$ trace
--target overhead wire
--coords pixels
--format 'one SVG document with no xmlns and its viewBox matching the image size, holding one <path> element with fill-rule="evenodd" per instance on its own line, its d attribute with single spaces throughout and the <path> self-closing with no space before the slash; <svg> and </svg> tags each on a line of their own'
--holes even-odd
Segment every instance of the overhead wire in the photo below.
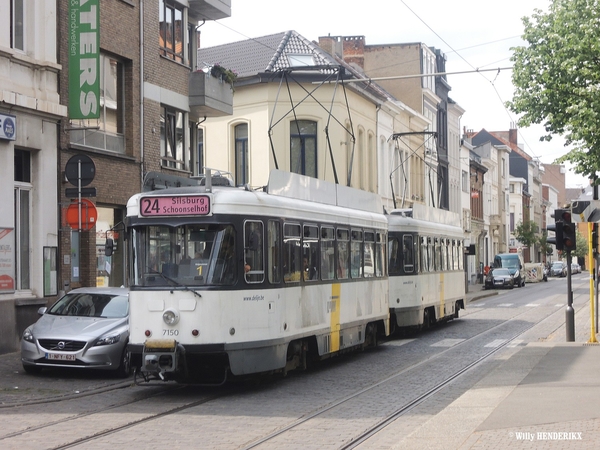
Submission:
<svg viewBox="0 0 600 450">
<path fill-rule="evenodd" d="M 404 0 L 401 0 L 401 3 L 434 34 L 457 55 L 470 67 L 475 70 L 478 70 L 456 50 L 442 37 L 431 27 L 412 9 L 408 6 Z M 511 123 L 516 123 L 510 112 L 506 106 L 506 102 L 502 98 L 495 85 L 495 81 L 497 77 L 492 81 L 483 75 L 480 71 L 476 71 L 490 83 L 499 100 Z M 532 148 L 528 143 L 523 134 L 517 129 L 518 133 L 525 145 L 529 148 L 535 159 L 541 159 L 535 153 Z"/>
<path fill-rule="evenodd" d="M 471 46 L 456 50 L 424 20 L 403 0 L 400 0 L 402 4 L 438 38 L 451 50 L 446 54 L 454 53 L 470 67 L 473 69 L 473 72 L 478 72 L 485 80 L 489 82 L 499 100 L 511 123 L 516 123 L 510 112 L 506 107 L 506 104 L 495 85 L 498 73 L 493 80 L 488 79 L 482 72 L 481 68 L 477 68 L 468 61 L 460 52 L 473 48 L 488 45 L 507 40 L 513 39 L 520 36 L 512 36 Z M 270 50 L 276 51 L 277 50 L 255 38 L 253 38 L 227 25 L 221 20 L 214 20 L 214 23 L 235 33 L 248 40 L 250 40 Z M 526 146 L 528 147 L 534 158 L 539 159 L 527 141 L 522 133 L 518 130 L 519 135 Z M 401 63 L 383 67 L 390 68 L 399 65 L 408 64 L 415 61 L 405 61 Z M 495 63 L 487 63 L 484 67 L 491 65 Z M 208 16 L 207 19 L 211 20 Z"/>
</svg>

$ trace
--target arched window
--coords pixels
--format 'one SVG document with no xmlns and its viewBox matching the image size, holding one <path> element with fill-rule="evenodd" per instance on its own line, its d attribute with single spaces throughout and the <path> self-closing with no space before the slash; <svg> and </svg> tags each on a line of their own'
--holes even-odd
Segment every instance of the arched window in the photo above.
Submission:
<svg viewBox="0 0 600 450">
<path fill-rule="evenodd" d="M 299 120 L 290 122 L 290 172 L 297 173 L 317 178 L 317 123 L 313 121 L 303 120 Z"/>
</svg>

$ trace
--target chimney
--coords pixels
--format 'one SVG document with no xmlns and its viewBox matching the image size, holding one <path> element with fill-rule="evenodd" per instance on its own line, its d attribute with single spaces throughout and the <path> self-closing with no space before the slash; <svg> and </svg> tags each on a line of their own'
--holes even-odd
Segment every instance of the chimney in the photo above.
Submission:
<svg viewBox="0 0 600 450">
<path fill-rule="evenodd" d="M 517 145 L 518 143 L 518 131 L 515 124 L 513 123 L 511 123 L 511 127 L 509 130 L 509 142 L 512 144 Z"/>
<path fill-rule="evenodd" d="M 364 52 L 365 40 L 364 36 L 352 36 L 348 37 L 343 37 L 343 60 L 349 64 L 354 63 L 364 70 Z"/>
<path fill-rule="evenodd" d="M 318 43 L 319 47 L 323 49 L 323 50 L 331 55 L 341 57 L 341 55 L 336 55 L 336 42 L 337 38 L 329 35 L 327 36 L 320 36 L 319 39 Z"/>
</svg>

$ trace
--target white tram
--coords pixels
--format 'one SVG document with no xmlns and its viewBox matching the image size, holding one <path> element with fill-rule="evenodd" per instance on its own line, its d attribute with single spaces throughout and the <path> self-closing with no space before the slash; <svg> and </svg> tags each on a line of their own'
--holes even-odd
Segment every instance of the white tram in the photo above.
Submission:
<svg viewBox="0 0 600 450">
<path fill-rule="evenodd" d="M 207 176 L 205 186 L 176 188 L 137 194 L 127 204 L 126 232 L 128 240 L 130 300 L 130 350 L 132 367 L 147 381 L 156 379 L 217 384 L 225 381 L 229 374 L 237 376 L 266 372 L 280 372 L 305 367 L 308 359 L 320 359 L 348 350 L 376 345 L 378 335 L 389 335 L 387 260 L 387 224 L 379 196 L 287 172 L 272 171 L 268 186 L 260 191 L 217 185 L 215 177 Z"/>
<path fill-rule="evenodd" d="M 437 322 L 458 318 L 459 310 L 465 308 L 466 298 L 463 241 L 464 237 L 462 229 L 453 214 L 446 211 L 426 209 L 417 205 L 416 209 L 408 211 L 402 210 L 393 211 L 388 217 L 388 258 L 390 319 L 392 332 L 404 329 L 426 328 Z M 433 212 L 437 214 L 435 218 L 427 217 Z"/>
</svg>

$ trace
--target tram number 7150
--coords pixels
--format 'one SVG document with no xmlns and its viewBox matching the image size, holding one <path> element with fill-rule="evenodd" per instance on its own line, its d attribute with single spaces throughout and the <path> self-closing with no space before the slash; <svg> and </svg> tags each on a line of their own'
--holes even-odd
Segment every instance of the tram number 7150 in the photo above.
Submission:
<svg viewBox="0 0 600 450">
<path fill-rule="evenodd" d="M 180 330 L 166 329 L 161 330 L 163 331 L 162 335 L 165 336 L 178 336 Z"/>
</svg>

